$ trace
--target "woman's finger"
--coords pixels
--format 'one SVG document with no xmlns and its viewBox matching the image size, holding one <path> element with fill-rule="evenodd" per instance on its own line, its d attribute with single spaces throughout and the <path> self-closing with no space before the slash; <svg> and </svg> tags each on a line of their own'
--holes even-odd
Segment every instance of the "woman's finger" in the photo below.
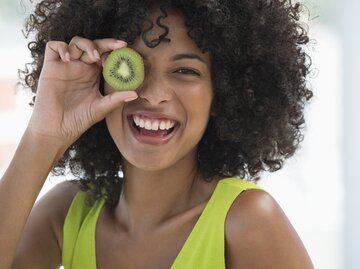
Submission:
<svg viewBox="0 0 360 269">
<path fill-rule="evenodd" d="M 102 39 L 94 40 L 94 42 L 96 45 L 100 54 L 101 55 L 107 52 L 110 52 L 116 49 L 117 49 L 128 46 L 126 45 L 128 44 L 124 41 L 111 38 L 105 38 L 107 39 Z"/>
<path fill-rule="evenodd" d="M 100 39 L 92 41 L 95 43 L 96 48 L 94 51 L 95 56 L 97 61 L 101 60 L 102 61 L 98 64 L 102 66 L 109 52 L 110 52 L 116 49 L 122 48 L 127 46 L 127 43 L 125 41 L 113 39 L 114 38 L 108 38 L 104 39 Z M 90 58 L 88 53 L 86 52 L 84 53 L 83 53 L 80 59 L 82 61 L 89 63 L 93 63 L 92 59 Z"/>
<path fill-rule="evenodd" d="M 99 39 L 94 41 L 78 36 L 74 36 L 68 45 L 64 42 L 58 42 L 61 44 L 54 44 L 57 46 L 58 54 L 63 61 L 75 60 L 79 60 L 88 64 L 92 64 L 98 62 L 103 61 L 108 52 L 127 46 L 127 43 L 124 41 L 111 38 Z"/>
<path fill-rule="evenodd" d="M 134 100 L 138 98 L 138 94 L 134 91 L 118 92 L 119 91 L 108 94 L 104 96 L 95 103 L 93 109 L 94 107 L 93 116 L 95 121 L 98 121 L 102 119 L 109 113 L 116 108 L 120 106 L 125 102 L 129 102 Z"/>
<path fill-rule="evenodd" d="M 100 66 L 103 66 L 106 59 L 110 52 L 117 49 L 122 48 L 127 46 L 127 42 L 124 41 L 111 38 L 106 38 L 108 39 L 102 39 L 94 40 L 94 41 L 97 45 L 99 52 L 101 56 L 101 60 L 99 63 Z"/>
<path fill-rule="evenodd" d="M 59 56 L 62 61 L 66 62 L 70 61 L 70 56 L 68 44 L 64 42 L 60 41 L 50 41 L 46 43 L 45 57 L 45 61 L 52 60 L 58 60 L 59 58 Z"/>
<path fill-rule="evenodd" d="M 100 60 L 100 54 L 97 48 L 96 43 L 88 39 L 77 36 L 76 36 L 70 41 L 69 45 L 70 55 L 72 59 L 76 60 L 80 60 L 86 63 L 91 64 Z"/>
</svg>

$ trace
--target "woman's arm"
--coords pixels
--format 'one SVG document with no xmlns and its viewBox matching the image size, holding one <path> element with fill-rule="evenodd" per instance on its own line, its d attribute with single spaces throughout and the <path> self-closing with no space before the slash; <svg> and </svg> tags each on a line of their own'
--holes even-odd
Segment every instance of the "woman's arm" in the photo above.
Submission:
<svg viewBox="0 0 360 269">
<path fill-rule="evenodd" d="M 26 223 L 16 250 L 15 257 L 11 269 L 20 269 L 35 268 L 40 269 L 59 268 L 61 261 L 61 254 L 63 234 L 62 233 L 63 224 L 68 210 L 75 195 L 78 191 L 78 185 L 71 182 L 66 181 L 57 185 L 43 196 L 35 205 L 31 211 Z"/>
<path fill-rule="evenodd" d="M 51 41 L 47 43 L 43 68 L 39 80 L 34 108 L 30 121 L 13 158 L 0 183 L 0 269 L 7 269 L 12 268 L 17 247 L 21 237 L 29 215 L 37 197 L 51 169 L 69 146 L 83 133 L 91 126 L 102 119 L 112 110 L 122 105 L 124 101 L 138 96 L 135 92 L 117 92 L 104 96 L 99 93 L 99 84 L 101 73 L 101 61 L 100 56 L 112 50 L 125 46 L 125 42 L 119 42 L 114 39 L 103 39 L 93 41 L 75 36 L 69 44 L 58 41 Z M 34 264 L 33 268 L 49 268 L 58 262 L 59 250 L 49 227 L 43 227 L 44 233 L 41 238 L 44 242 L 44 246 L 48 246 L 44 251 L 42 261 L 33 261 L 29 264 Z M 25 244 L 30 249 L 21 249 L 22 256 L 27 251 L 32 251 L 40 245 L 35 242 L 30 242 Z M 31 240 L 38 240 L 30 236 Z"/>
<path fill-rule="evenodd" d="M 272 197 L 265 192 L 257 190 L 251 190 L 245 192 L 237 197 L 228 214 L 225 227 L 226 245 L 226 260 L 228 269 L 250 268 L 255 269 L 314 269 L 308 254 L 299 237 L 280 207 Z"/>
<path fill-rule="evenodd" d="M 0 182 L 0 214 L 1 218 L 0 225 L 0 268 L 11 268 L 12 263 L 15 253 L 17 244 L 20 240 L 21 234 L 29 214 L 42 187 L 51 168 L 59 157 L 61 151 L 55 146 L 43 140 L 35 137 L 28 131 L 26 131 L 8 168 Z"/>
</svg>

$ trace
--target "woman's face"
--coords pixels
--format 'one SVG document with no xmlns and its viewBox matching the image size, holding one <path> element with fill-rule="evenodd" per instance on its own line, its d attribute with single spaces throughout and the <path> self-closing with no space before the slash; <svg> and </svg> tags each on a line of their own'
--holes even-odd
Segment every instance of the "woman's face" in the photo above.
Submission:
<svg viewBox="0 0 360 269">
<path fill-rule="evenodd" d="M 182 17 L 175 13 L 169 12 L 169 16 L 160 22 L 170 28 L 169 35 L 171 42 L 162 42 L 155 48 L 148 48 L 140 37 L 131 47 L 143 56 L 146 76 L 143 84 L 137 91 L 139 98 L 124 105 L 115 110 L 106 117 L 107 125 L 111 135 L 125 160 L 129 163 L 139 168 L 150 171 L 158 170 L 167 168 L 186 158 L 196 160 L 197 146 L 207 126 L 213 95 L 212 91 L 210 55 L 202 53 L 193 40 L 189 37 Z M 146 36 L 148 41 L 155 39 L 165 31 L 158 27 L 155 22 L 160 13 L 151 11 L 150 16 L 155 26 Z M 106 83 L 105 94 L 114 91 Z"/>
</svg>

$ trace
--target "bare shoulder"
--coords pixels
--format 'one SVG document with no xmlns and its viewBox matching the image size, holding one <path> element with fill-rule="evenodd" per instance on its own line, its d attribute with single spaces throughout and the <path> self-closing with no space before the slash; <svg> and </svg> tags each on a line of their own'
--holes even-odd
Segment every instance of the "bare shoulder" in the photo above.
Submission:
<svg viewBox="0 0 360 269">
<path fill-rule="evenodd" d="M 39 214 L 49 219 L 49 221 L 53 228 L 56 236 L 60 243 L 62 242 L 62 228 L 66 215 L 75 195 L 79 190 L 78 185 L 73 181 L 65 181 L 60 183 L 55 186 L 44 195 L 35 205 L 33 210 L 35 214 Z"/>
<path fill-rule="evenodd" d="M 75 195 L 79 190 L 76 183 L 67 181 L 58 184 L 45 194 L 34 206 L 30 214 L 26 224 L 18 246 L 13 268 L 58 268 L 61 261 L 62 235 L 62 228 L 68 210 Z"/>
<path fill-rule="evenodd" d="M 62 225 L 72 201 L 73 201 L 74 197 L 79 190 L 78 184 L 74 181 L 65 181 L 56 185 L 50 190 L 39 200 L 35 206 L 37 208 L 53 218 L 54 221 Z"/>
<path fill-rule="evenodd" d="M 50 190 L 36 203 L 34 208 L 40 208 L 44 207 L 43 209 L 51 214 L 56 214 L 65 217 L 68 209 L 74 197 L 79 190 L 78 184 L 73 181 L 65 181 L 56 185 Z"/>
<path fill-rule="evenodd" d="M 298 235 L 281 208 L 272 196 L 265 192 L 260 190 L 249 190 L 244 192 L 237 197 L 229 210 L 225 225 L 226 251 L 226 258 L 227 268 L 255 268 L 275 268 L 280 269 L 284 268 L 303 269 L 308 269 L 313 268 L 311 261 Z"/>
</svg>

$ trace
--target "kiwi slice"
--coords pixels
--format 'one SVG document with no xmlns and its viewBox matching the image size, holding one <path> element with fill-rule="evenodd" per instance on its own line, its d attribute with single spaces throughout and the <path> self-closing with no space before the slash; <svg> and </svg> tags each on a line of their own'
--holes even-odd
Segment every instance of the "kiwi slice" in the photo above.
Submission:
<svg viewBox="0 0 360 269">
<path fill-rule="evenodd" d="M 142 83 L 144 79 L 144 67 L 143 60 L 139 53 L 132 49 L 127 47 L 114 50 L 108 56 L 104 64 L 103 69 L 103 75 L 106 82 L 113 88 L 117 90 L 127 91 L 134 90 L 139 87 Z"/>
</svg>

